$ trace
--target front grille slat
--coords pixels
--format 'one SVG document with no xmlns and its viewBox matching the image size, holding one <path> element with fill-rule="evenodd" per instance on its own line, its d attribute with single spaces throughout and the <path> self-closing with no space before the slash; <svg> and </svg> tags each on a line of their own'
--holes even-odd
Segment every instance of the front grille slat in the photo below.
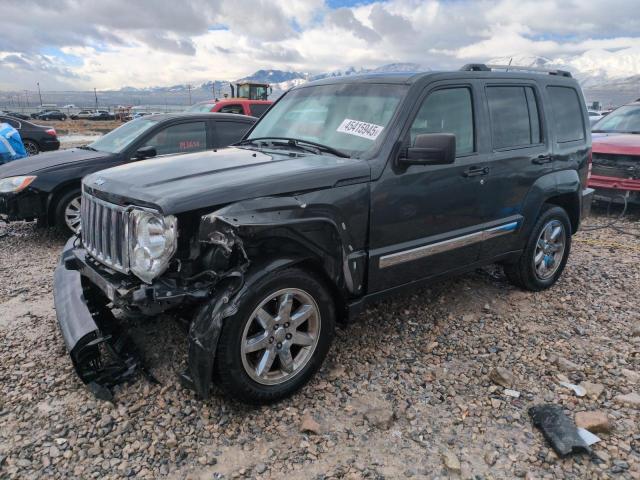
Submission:
<svg viewBox="0 0 640 480">
<path fill-rule="evenodd" d="M 127 245 L 127 232 L 128 212 L 125 207 L 109 203 L 83 192 L 82 200 L 81 227 L 82 243 L 92 257 L 115 271 L 125 273 L 129 272 Z"/>
</svg>

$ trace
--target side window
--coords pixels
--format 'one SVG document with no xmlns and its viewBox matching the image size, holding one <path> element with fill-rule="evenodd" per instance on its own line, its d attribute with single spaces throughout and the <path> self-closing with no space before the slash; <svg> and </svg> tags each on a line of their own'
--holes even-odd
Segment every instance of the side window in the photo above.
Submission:
<svg viewBox="0 0 640 480">
<path fill-rule="evenodd" d="M 547 89 L 551 102 L 553 113 L 555 130 L 558 143 L 585 140 L 585 134 L 583 120 L 583 113 L 578 95 L 575 89 L 568 87 L 552 86 L 548 86 Z"/>
<path fill-rule="evenodd" d="M 270 106 L 269 104 L 252 104 L 250 107 L 251 111 L 251 115 L 255 117 L 261 117 L 266 111 Z"/>
<path fill-rule="evenodd" d="M 531 87 L 517 86 L 491 86 L 486 88 L 486 92 L 490 115 L 493 145 L 494 149 L 525 147 L 541 143 L 541 134 L 538 107 L 535 94 Z"/>
<path fill-rule="evenodd" d="M 216 138 L 214 144 L 218 147 L 225 147 L 240 141 L 252 125 L 248 123 L 228 121 L 216 121 Z"/>
<path fill-rule="evenodd" d="M 242 105 L 236 104 L 232 104 L 234 105 L 226 105 L 222 107 L 219 111 L 221 113 L 244 114 L 244 110 Z"/>
<path fill-rule="evenodd" d="M 410 129 L 411 142 L 413 146 L 417 135 L 433 133 L 451 133 L 456 135 L 456 154 L 463 154 L 474 152 L 474 132 L 472 99 L 470 90 L 465 87 L 438 90 L 431 93 L 424 101 Z"/>
<path fill-rule="evenodd" d="M 145 146 L 155 146 L 158 155 L 164 155 L 178 153 L 194 152 L 206 149 L 206 127 L 205 122 L 193 122 L 169 126 L 157 133 L 145 143 Z"/>
</svg>

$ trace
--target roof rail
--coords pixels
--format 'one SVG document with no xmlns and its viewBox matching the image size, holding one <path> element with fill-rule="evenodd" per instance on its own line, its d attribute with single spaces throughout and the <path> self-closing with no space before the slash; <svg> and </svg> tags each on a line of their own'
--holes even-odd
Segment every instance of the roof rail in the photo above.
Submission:
<svg viewBox="0 0 640 480">
<path fill-rule="evenodd" d="M 491 71 L 496 70 L 533 72 L 536 73 L 546 73 L 550 75 L 554 75 L 572 78 L 572 76 L 570 72 L 564 70 L 554 69 L 549 69 L 537 67 L 532 67 L 512 65 L 477 64 L 466 64 L 459 70 L 464 71 Z"/>
</svg>

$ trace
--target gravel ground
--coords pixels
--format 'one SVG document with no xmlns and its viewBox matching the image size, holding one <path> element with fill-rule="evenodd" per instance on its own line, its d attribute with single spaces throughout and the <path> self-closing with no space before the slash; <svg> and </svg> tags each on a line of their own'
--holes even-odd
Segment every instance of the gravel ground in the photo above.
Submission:
<svg viewBox="0 0 640 480">
<path fill-rule="evenodd" d="M 608 229 L 578 233 L 566 272 L 556 287 L 543 293 L 524 293 L 507 284 L 499 268 L 487 268 L 381 304 L 363 314 L 359 322 L 339 331 L 324 368 L 302 392 L 276 405 L 256 409 L 238 405 L 218 395 L 203 403 L 178 385 L 176 374 L 183 366 L 185 341 L 180 329 L 168 318 L 133 324 L 134 336 L 161 385 L 153 385 L 143 378 L 115 390 L 115 404 L 95 400 L 76 377 L 56 324 L 52 295 L 52 273 L 64 239 L 27 223 L 0 229 L 0 337 L 0 478 L 265 478 L 472 478 L 476 479 L 527 478 L 640 478 L 640 316 L 637 302 L 640 283 L 640 239 Z M 593 460 L 582 454 L 560 460 L 531 424 L 527 408 L 546 401 L 562 405 L 570 417 L 582 411 L 581 423 L 601 432 Z M 563 380 L 586 387 L 588 395 L 581 397 L 558 383 Z M 638 215 L 621 226 L 638 230 Z M 589 224 L 603 224 L 606 218 L 595 216 Z"/>
</svg>

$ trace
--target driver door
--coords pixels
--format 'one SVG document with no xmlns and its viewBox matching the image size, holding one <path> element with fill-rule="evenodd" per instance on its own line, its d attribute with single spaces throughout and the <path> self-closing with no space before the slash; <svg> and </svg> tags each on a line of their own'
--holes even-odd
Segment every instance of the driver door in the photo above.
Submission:
<svg viewBox="0 0 640 480">
<path fill-rule="evenodd" d="M 456 158 L 454 164 L 400 166 L 395 157 L 390 159 L 380 179 L 372 185 L 370 235 L 369 281 L 368 292 L 373 293 L 458 269 L 477 261 L 479 257 L 480 243 L 471 241 L 480 221 L 478 217 L 478 201 L 480 183 L 486 172 L 477 147 L 478 114 L 481 110 L 478 95 L 472 84 L 448 82 L 444 85 L 431 87 L 423 94 L 401 136 L 403 148 L 412 145 L 417 135 L 431 133 L 450 133 L 456 135 Z"/>
</svg>

